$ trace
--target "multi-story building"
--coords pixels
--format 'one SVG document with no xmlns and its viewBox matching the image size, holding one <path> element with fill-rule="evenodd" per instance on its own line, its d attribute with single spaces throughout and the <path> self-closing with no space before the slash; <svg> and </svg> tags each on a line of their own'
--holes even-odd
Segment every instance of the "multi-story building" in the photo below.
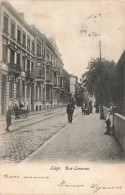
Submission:
<svg viewBox="0 0 125 195">
<path fill-rule="evenodd" d="M 8 105 L 19 104 L 23 104 L 26 108 L 31 110 L 32 100 L 33 102 L 32 92 L 33 88 L 32 83 L 35 79 L 33 74 L 34 70 L 35 46 L 35 42 L 34 35 L 31 30 L 30 26 L 24 21 L 23 14 L 19 14 L 8 2 L 2 2 L 0 5 L 0 71 L 0 79 L 1 85 L 0 89 L 1 97 L 1 112 L 3 115 L 6 111 Z"/>
<path fill-rule="evenodd" d="M 32 32 L 34 32 L 36 38 L 35 39 L 35 46 L 36 50 L 35 54 L 36 58 L 35 59 L 36 69 L 35 76 L 36 76 L 34 86 L 36 97 L 34 97 L 34 108 L 35 110 L 47 108 L 52 108 L 59 107 L 59 103 L 60 99 L 59 100 L 60 84 L 60 75 L 63 69 L 63 63 L 61 59 L 61 55 L 60 55 L 58 50 L 55 44 L 53 44 L 52 40 L 47 39 L 33 24 L 31 27 L 32 28 Z"/>
<path fill-rule="evenodd" d="M 2 2 L 0 5 L 0 95 L 0 106 L 1 104 L 0 113 L 3 114 L 6 112 L 8 106 L 11 106 L 15 104 L 23 104 L 25 109 L 34 110 L 38 110 L 55 107 L 63 106 L 67 103 L 70 96 L 69 85 L 69 78 L 68 74 L 63 69 L 63 63 L 59 52 L 54 40 L 46 38 L 34 25 L 28 25 L 24 19 L 24 13 L 19 13 L 7 2 Z M 62 93 L 64 94 L 65 98 L 62 98 Z"/>
</svg>

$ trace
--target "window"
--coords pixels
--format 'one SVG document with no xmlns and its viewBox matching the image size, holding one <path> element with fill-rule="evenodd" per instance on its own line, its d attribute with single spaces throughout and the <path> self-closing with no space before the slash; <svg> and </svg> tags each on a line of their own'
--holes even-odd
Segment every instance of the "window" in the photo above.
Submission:
<svg viewBox="0 0 125 195">
<path fill-rule="evenodd" d="M 51 54 L 51 64 L 53 61 L 53 56 Z"/>
<path fill-rule="evenodd" d="M 27 88 L 27 98 L 31 97 L 30 96 L 30 85 L 28 83 Z"/>
<path fill-rule="evenodd" d="M 37 67 L 37 76 L 40 77 L 41 75 L 41 67 Z"/>
<path fill-rule="evenodd" d="M 25 48 L 26 44 L 26 35 L 27 34 L 23 33 L 23 45 Z"/>
<path fill-rule="evenodd" d="M 44 51 L 44 57 L 45 59 L 45 55 L 46 53 L 44 49 Z"/>
<path fill-rule="evenodd" d="M 22 81 L 22 97 L 25 97 L 25 81 Z"/>
<path fill-rule="evenodd" d="M 41 101 L 41 85 L 39 88 L 39 101 Z"/>
<path fill-rule="evenodd" d="M 22 70 L 25 71 L 25 58 L 26 57 L 22 56 Z"/>
<path fill-rule="evenodd" d="M 36 51 L 35 50 L 35 46 L 33 41 L 32 43 L 32 52 Z"/>
<path fill-rule="evenodd" d="M 38 86 L 36 84 L 36 102 L 38 99 Z"/>
<path fill-rule="evenodd" d="M 30 50 L 30 38 L 28 38 L 27 43 L 27 49 Z"/>
<path fill-rule="evenodd" d="M 31 62 L 31 71 L 33 74 L 34 70 L 34 64 L 35 63 Z"/>
<path fill-rule="evenodd" d="M 20 42 L 21 42 L 21 31 L 18 27 L 17 32 L 17 41 Z"/>
<path fill-rule="evenodd" d="M 30 62 L 31 61 L 27 60 L 27 71 L 30 71 Z"/>
<path fill-rule="evenodd" d="M 12 80 L 10 80 L 9 85 L 9 98 L 13 98 L 14 96 L 14 81 Z"/>
<path fill-rule="evenodd" d="M 3 44 L 3 61 L 6 62 L 7 62 L 7 45 Z"/>
<path fill-rule="evenodd" d="M 37 69 L 36 73 L 37 71 L 37 74 L 38 77 L 41 76 L 41 64 L 39 63 L 37 63 L 36 71 Z"/>
<path fill-rule="evenodd" d="M 8 32 L 8 17 L 6 16 L 4 16 L 4 20 L 3 24 L 4 26 L 3 25 L 4 30 Z"/>
<path fill-rule="evenodd" d="M 14 59 L 15 53 L 11 48 L 10 51 L 10 63 L 13 63 L 14 65 Z"/>
<path fill-rule="evenodd" d="M 38 42 L 37 44 L 37 53 L 38 55 L 41 54 L 41 46 Z"/>
<path fill-rule="evenodd" d="M 14 39 L 15 37 L 15 24 L 13 23 L 11 23 L 11 35 Z"/>
<path fill-rule="evenodd" d="M 49 62 L 49 54 L 47 54 L 47 62 Z"/>
<path fill-rule="evenodd" d="M 17 65 L 20 66 L 20 55 L 21 54 L 17 53 Z"/>
<path fill-rule="evenodd" d="M 19 98 L 19 82 L 17 82 L 16 85 L 16 98 Z"/>
</svg>

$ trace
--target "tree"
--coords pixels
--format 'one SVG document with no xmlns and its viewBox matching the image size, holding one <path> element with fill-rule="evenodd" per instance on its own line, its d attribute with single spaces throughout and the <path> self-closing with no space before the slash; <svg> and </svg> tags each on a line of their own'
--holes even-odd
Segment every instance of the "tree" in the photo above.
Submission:
<svg viewBox="0 0 125 195">
<path fill-rule="evenodd" d="M 113 77 L 114 65 L 115 65 L 114 61 L 109 61 L 105 59 L 103 59 L 102 58 L 101 63 L 99 58 L 95 58 L 97 59 L 91 59 L 91 60 L 88 64 L 88 68 L 87 66 L 88 71 L 87 71 L 82 75 L 82 79 L 81 79 L 84 86 L 87 90 L 88 92 L 91 96 L 95 96 L 96 101 L 98 104 L 102 104 L 106 106 L 109 106 L 110 101 L 113 100 Z"/>
</svg>

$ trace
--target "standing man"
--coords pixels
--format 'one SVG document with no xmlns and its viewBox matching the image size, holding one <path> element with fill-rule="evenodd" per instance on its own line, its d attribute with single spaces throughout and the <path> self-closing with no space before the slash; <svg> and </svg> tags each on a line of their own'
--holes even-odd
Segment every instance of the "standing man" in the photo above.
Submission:
<svg viewBox="0 0 125 195">
<path fill-rule="evenodd" d="M 16 103 L 14 109 L 13 107 L 15 115 L 15 119 L 18 119 L 19 110 L 17 105 Z"/>
<path fill-rule="evenodd" d="M 67 111 L 69 123 L 72 123 L 73 114 L 75 107 L 74 108 L 74 104 L 71 100 L 70 102 L 67 106 Z"/>
<path fill-rule="evenodd" d="M 6 115 L 6 120 L 7 126 L 5 130 L 8 132 L 9 132 L 9 126 L 11 126 L 11 107 L 8 107 L 8 109 Z"/>
</svg>

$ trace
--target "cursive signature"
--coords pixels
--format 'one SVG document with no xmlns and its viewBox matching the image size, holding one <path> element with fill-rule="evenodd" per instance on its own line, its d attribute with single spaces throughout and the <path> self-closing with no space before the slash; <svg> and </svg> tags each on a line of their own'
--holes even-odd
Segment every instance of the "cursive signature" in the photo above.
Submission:
<svg viewBox="0 0 125 195">
<path fill-rule="evenodd" d="M 62 180 L 61 183 L 58 184 L 59 187 L 69 187 L 67 188 L 72 187 L 76 188 L 83 187 L 85 186 L 82 184 L 66 184 L 68 183 L 64 180 Z"/>
<path fill-rule="evenodd" d="M 95 193 L 99 191 L 100 189 L 105 190 L 109 190 L 110 189 L 111 190 L 116 189 L 114 190 L 118 190 L 122 189 L 122 186 L 101 186 L 97 184 L 93 184 L 89 187 L 93 189 L 93 193 Z"/>
</svg>

